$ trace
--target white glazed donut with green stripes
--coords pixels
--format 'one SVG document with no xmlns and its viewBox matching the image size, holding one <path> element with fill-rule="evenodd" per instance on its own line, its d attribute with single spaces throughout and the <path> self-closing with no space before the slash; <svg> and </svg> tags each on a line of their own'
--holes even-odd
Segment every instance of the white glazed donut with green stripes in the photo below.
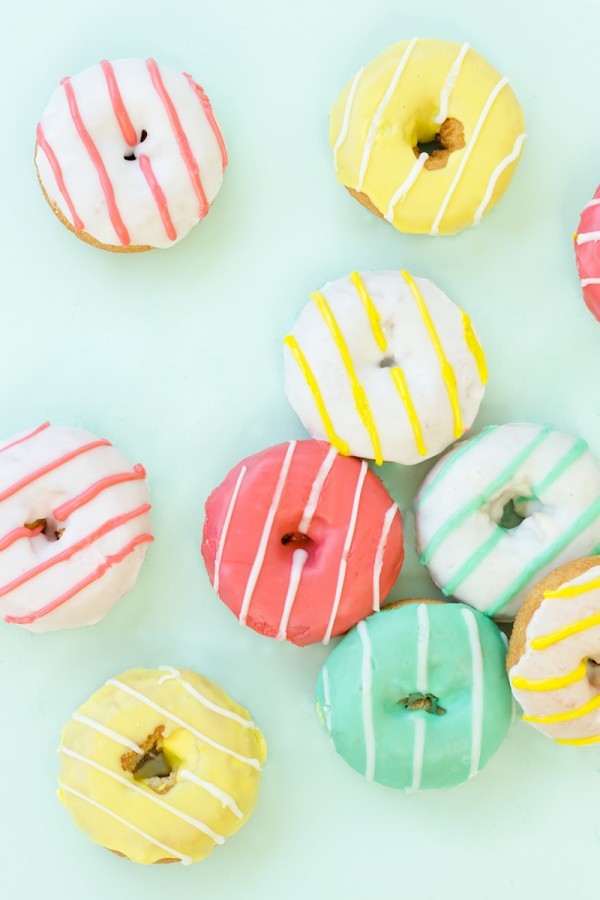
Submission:
<svg viewBox="0 0 600 900">
<path fill-rule="evenodd" d="M 459 445 L 439 461 L 424 481 L 415 503 L 417 548 L 422 562 L 445 595 L 454 597 L 492 616 L 513 618 L 532 586 L 558 565 L 597 551 L 600 541 L 600 467 L 584 440 L 574 438 L 545 426 L 521 423 L 491 426 Z M 505 514 L 511 502 L 517 515 L 508 521 Z"/>
</svg>

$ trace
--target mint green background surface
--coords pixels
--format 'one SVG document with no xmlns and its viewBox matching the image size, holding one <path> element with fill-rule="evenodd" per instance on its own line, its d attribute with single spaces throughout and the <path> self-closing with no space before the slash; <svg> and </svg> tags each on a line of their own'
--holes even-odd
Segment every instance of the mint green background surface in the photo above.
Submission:
<svg viewBox="0 0 600 900">
<path fill-rule="evenodd" d="M 590 0 L 505 0 L 493 6 L 474 0 L 407 2 L 384 0 L 286 3 L 279 0 L 147 0 L 143 3 L 32 0 L 2 5 L 0 43 L 3 70 L 0 379 L 0 429 L 6 436 L 47 419 L 81 425 L 111 440 L 149 470 L 157 537 L 134 591 L 100 624 L 86 630 L 35 636 L 0 623 L 0 664 L 2 804 L 0 890 L 3 900 L 173 897 L 278 900 L 367 897 L 375 887 L 381 899 L 558 897 L 596 893 L 600 871 L 600 756 L 598 750 L 559 748 L 520 722 L 482 775 L 456 790 L 406 796 L 365 782 L 332 753 L 313 710 L 315 680 L 327 650 L 278 645 L 241 628 L 211 592 L 198 552 L 204 497 L 241 456 L 303 433 L 282 392 L 281 338 L 313 289 L 354 269 L 401 267 L 432 278 L 472 315 L 488 355 L 492 378 L 477 425 L 520 418 L 549 423 L 587 438 L 600 453 L 598 370 L 600 329 L 581 302 L 570 241 L 580 210 L 600 182 L 600 3 Z M 72 711 L 107 678 L 130 666 L 172 663 L 204 671 L 251 708 L 271 747 L 260 802 L 249 825 L 201 865 L 148 868 L 127 864 L 89 843 L 55 798 L 59 730 Z M 394 40 L 416 35 L 467 40 L 509 76 L 524 108 L 530 138 L 515 179 L 500 204 L 479 227 L 452 238 L 405 237 L 360 208 L 334 180 L 327 138 L 327 110 L 354 71 Z M 104 57 L 147 56 L 194 73 L 213 101 L 231 153 L 224 186 L 208 219 L 172 250 L 128 257 L 104 254 L 81 243 L 60 226 L 42 200 L 32 164 L 35 123 L 58 79 Z M 415 557 L 411 516 L 407 517 L 407 563 L 393 596 L 437 594 Z M 387 465 L 383 478 L 405 510 L 428 464 L 409 471 Z"/>
</svg>

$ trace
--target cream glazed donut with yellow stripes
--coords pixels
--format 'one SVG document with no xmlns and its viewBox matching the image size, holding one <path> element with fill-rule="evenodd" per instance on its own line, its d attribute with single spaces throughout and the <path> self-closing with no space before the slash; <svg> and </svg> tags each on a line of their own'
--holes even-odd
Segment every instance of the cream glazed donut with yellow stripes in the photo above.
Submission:
<svg viewBox="0 0 600 900">
<path fill-rule="evenodd" d="M 580 559 L 560 567 L 536 585 L 525 601 L 516 620 L 510 642 L 507 667 L 513 693 L 524 712 L 524 720 L 560 744 L 577 746 L 596 745 L 600 744 L 600 555 Z"/>
<path fill-rule="evenodd" d="M 513 175 L 526 138 L 522 109 L 505 76 L 501 76 L 484 58 L 465 43 L 415 38 L 395 44 L 360 70 L 345 87 L 330 114 L 330 138 L 337 178 L 358 200 L 400 230 L 409 233 L 451 234 L 478 223 L 504 193 Z"/>
<path fill-rule="evenodd" d="M 341 454 L 411 465 L 437 455 L 470 428 L 477 414 L 488 378 L 484 353 L 469 317 L 429 280 L 412 276 L 406 271 L 378 271 L 362 273 L 354 272 L 315 291 L 285 341 L 285 390 L 291 404 L 312 437 L 329 441 Z"/>
</svg>

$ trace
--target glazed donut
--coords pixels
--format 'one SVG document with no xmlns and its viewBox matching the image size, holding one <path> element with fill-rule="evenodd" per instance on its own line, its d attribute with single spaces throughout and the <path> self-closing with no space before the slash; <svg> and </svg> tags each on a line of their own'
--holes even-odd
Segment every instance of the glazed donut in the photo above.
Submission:
<svg viewBox="0 0 600 900">
<path fill-rule="evenodd" d="M 599 250 L 600 234 L 600 186 L 596 192 L 593 199 L 585 206 L 580 219 L 578 230 L 574 236 L 574 242 L 577 266 L 585 303 L 596 319 L 600 321 L 600 254 Z"/>
<path fill-rule="evenodd" d="M 109 681 L 83 704 L 63 729 L 60 747 L 59 797 L 77 824 L 93 842 L 141 864 L 200 861 L 246 822 L 256 803 L 262 766 L 266 756 L 265 740 L 247 712 L 212 681 L 191 671 L 165 666 L 154 669 L 132 669 Z"/>
<path fill-rule="evenodd" d="M 525 601 L 516 619 L 510 643 L 507 666 L 513 694 L 524 711 L 523 719 L 560 744 L 581 746 L 600 743 L 600 555 L 574 561 L 555 570 L 534 588 Z"/>
<path fill-rule="evenodd" d="M 208 498 L 201 552 L 214 590 L 241 622 L 264 635 L 303 646 L 337 636 L 380 607 L 400 571 L 404 557 L 400 512 L 377 477 L 369 470 L 366 462 L 339 456 L 333 447 L 313 441 L 293 441 L 263 451 L 240 462 Z"/>
<path fill-rule="evenodd" d="M 132 466 L 124 456 L 106 440 L 74 427 L 52 426 L 48 423 L 0 444 L 0 608 L 7 622 L 21 625 L 33 631 L 46 631 L 95 623 L 134 585 L 148 545 L 152 540 L 149 495 L 143 465 Z"/>
<path fill-rule="evenodd" d="M 337 179 L 364 205 L 399 229 L 409 233 L 451 234 L 478 223 L 503 194 L 510 181 L 526 139 L 522 110 L 506 79 L 467 44 L 413 38 L 394 45 L 360 70 L 344 89 L 330 115 L 330 137 Z"/>
<path fill-rule="evenodd" d="M 62 223 L 84 241 L 106 250 L 127 252 L 169 247 L 184 237 L 207 213 L 220 188 L 227 159 L 224 141 L 206 94 L 189 74 L 181 74 L 150 60 L 121 59 L 111 63 L 105 60 L 72 77 L 64 78 L 52 96 L 37 127 L 35 161 L 42 192 Z"/>
<path fill-rule="evenodd" d="M 600 466 L 590 452 L 585 441 L 534 424 L 507 424 L 488 427 L 471 439 L 460 444 L 438 462 L 426 478 L 418 494 L 415 507 L 417 548 L 422 562 L 446 596 L 452 596 L 493 616 L 513 618 L 532 585 L 557 565 L 590 552 L 600 543 Z"/>
<path fill-rule="evenodd" d="M 285 340 L 285 388 L 289 401 L 312 437 L 328 440 L 340 453 L 410 465 L 438 454 L 470 427 L 479 409 L 487 379 L 486 359 L 468 316 L 427 279 L 411 277 L 408 272 L 382 271 L 352 274 L 327 285 L 314 294 Z"/>
<path fill-rule="evenodd" d="M 317 712 L 338 754 L 365 778 L 393 788 L 414 790 L 457 786 L 479 772 L 503 742 L 512 719 L 512 701 L 505 669 L 506 648 L 497 626 L 489 618 L 462 605 L 425 600 L 405 601 L 384 608 L 380 614 L 358 624 L 331 653 L 321 671 L 317 687 Z"/>
</svg>

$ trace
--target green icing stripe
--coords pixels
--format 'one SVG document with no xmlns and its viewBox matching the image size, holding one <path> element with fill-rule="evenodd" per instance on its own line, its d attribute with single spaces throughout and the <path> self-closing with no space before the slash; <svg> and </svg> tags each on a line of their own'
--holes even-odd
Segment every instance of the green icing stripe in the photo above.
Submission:
<svg viewBox="0 0 600 900">
<path fill-rule="evenodd" d="M 501 489 L 513 476 L 551 431 L 550 426 L 544 426 L 536 435 L 534 439 L 506 466 L 488 487 L 446 521 L 433 536 L 420 558 L 420 562 L 425 565 L 429 563 L 433 555 L 443 541 L 459 526 L 490 499 L 494 493 Z"/>
<path fill-rule="evenodd" d="M 480 441 L 484 436 L 497 428 L 496 424 L 486 427 L 478 434 L 472 438 L 466 440 L 455 450 L 448 455 L 438 474 L 425 489 L 416 499 L 414 505 L 416 510 L 422 504 L 432 491 L 446 475 L 449 470 L 460 458 Z"/>
<path fill-rule="evenodd" d="M 588 444 L 583 440 L 579 439 L 572 445 L 568 451 L 542 480 L 538 484 L 533 486 L 532 491 L 534 497 L 538 498 L 578 459 L 579 459 L 588 448 Z"/>
<path fill-rule="evenodd" d="M 473 572 L 474 572 L 483 561 L 493 550 L 505 535 L 505 531 L 498 525 L 489 538 L 485 541 L 470 555 L 444 587 L 443 592 L 445 596 L 451 596 L 459 585 Z"/>
</svg>

